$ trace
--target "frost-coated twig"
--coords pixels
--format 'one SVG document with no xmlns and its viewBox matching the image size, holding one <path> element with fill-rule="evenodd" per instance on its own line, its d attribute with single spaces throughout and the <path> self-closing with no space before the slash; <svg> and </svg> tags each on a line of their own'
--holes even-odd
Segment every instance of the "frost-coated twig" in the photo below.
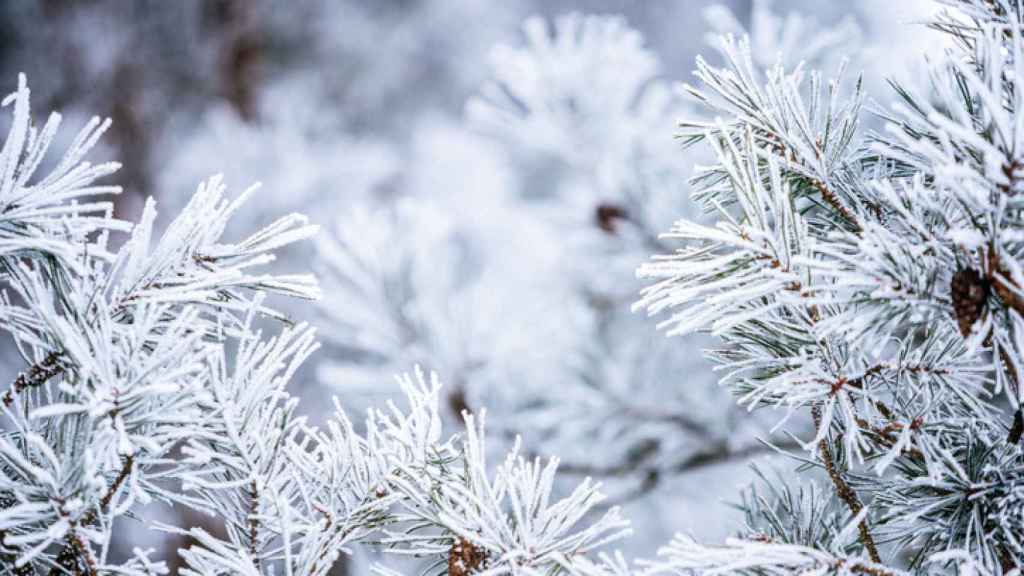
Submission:
<svg viewBox="0 0 1024 576">
<path fill-rule="evenodd" d="M 54 377 L 60 374 L 64 369 L 60 362 L 61 354 L 56 351 L 51 351 L 40 361 L 19 374 L 3 396 L 3 405 L 9 408 L 17 396 L 27 390 L 41 386 Z"/>
<path fill-rule="evenodd" d="M 838 496 L 847 506 L 855 518 L 861 517 L 863 506 L 857 494 L 849 485 L 843 477 L 842 472 L 838 470 L 827 437 L 822 437 L 818 442 L 817 447 L 823 465 L 827 474 L 835 489 Z M 866 518 L 861 518 L 858 522 L 859 538 L 867 551 L 871 560 L 876 563 L 882 563 L 876 544 L 868 526 Z M 813 412 L 814 423 L 819 429 L 823 425 L 819 407 L 814 407 Z"/>
</svg>

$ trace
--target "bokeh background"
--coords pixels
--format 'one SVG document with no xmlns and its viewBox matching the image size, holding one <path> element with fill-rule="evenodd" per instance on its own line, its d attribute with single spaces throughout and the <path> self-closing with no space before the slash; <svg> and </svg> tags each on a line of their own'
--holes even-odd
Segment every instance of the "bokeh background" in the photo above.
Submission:
<svg viewBox="0 0 1024 576">
<path fill-rule="evenodd" d="M 289 251 L 275 266 L 283 270 L 316 270 L 326 285 L 322 304 L 292 306 L 293 317 L 316 324 L 325 344 L 293 385 L 314 422 L 332 408 L 332 396 L 353 411 L 397 397 L 391 374 L 421 364 L 446 380 L 446 413 L 455 428 L 462 410 L 487 410 L 495 451 L 503 451 L 521 434 L 526 455 L 559 455 L 570 480 L 592 475 L 604 481 L 612 503 L 625 505 L 637 528 L 626 552 L 648 556 L 676 530 L 719 539 L 741 520 L 724 504 L 751 476 L 749 463 L 771 457 L 758 441 L 783 414 L 751 415 L 736 409 L 701 356 L 706 339 L 666 339 L 651 320 L 629 309 L 642 286 L 631 273 L 645 257 L 672 248 L 657 237 L 679 216 L 700 217 L 687 195 L 687 181 L 703 152 L 683 149 L 673 138 L 676 117 L 701 114 L 681 95 L 699 53 L 721 62 L 708 40 L 720 33 L 749 34 L 757 65 L 805 63 L 832 76 L 848 56 L 848 81 L 862 71 L 871 97 L 884 109 L 889 76 L 912 81 L 920 54 L 942 48 L 918 22 L 936 7 L 929 0 L 728 0 L 311 0 L 293 3 L 264 0 L 11 0 L 0 4 L 0 87 L 14 90 L 18 71 L 28 74 L 36 114 L 58 109 L 73 126 L 96 114 L 114 119 L 99 156 L 122 161 L 118 217 L 135 219 L 148 195 L 157 198 L 165 222 L 186 202 L 200 181 L 219 172 L 238 193 L 257 181 L 264 186 L 235 223 L 239 233 L 291 211 L 303 212 L 323 227 L 319 242 Z M 188 543 L 128 530 L 131 541 L 172 550 Z M 370 559 L 361 555 L 339 567 L 339 573 L 363 574 Z"/>
</svg>

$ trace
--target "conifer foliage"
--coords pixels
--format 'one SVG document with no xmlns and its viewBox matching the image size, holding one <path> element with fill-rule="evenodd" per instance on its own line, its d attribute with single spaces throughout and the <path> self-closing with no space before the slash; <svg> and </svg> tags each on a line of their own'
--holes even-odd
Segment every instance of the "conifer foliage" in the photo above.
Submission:
<svg viewBox="0 0 1024 576">
<path fill-rule="evenodd" d="M 135 225 L 112 218 L 111 196 L 120 188 L 96 182 L 118 170 L 116 163 L 93 166 L 84 158 L 110 122 L 91 120 L 59 160 L 46 158 L 61 119 L 55 114 L 39 129 L 31 119 L 26 79 L 20 76 L 17 90 L 3 102 L 14 112 L 0 159 L 0 276 L 4 284 L 0 318 L 27 365 L 2 394 L 3 426 L 0 436 L 0 575 L 153 575 L 169 573 L 169 564 L 149 549 L 117 554 L 113 537 L 139 527 L 189 536 L 192 544 L 177 552 L 188 576 L 324 575 L 357 542 L 370 541 L 399 553 L 434 556 L 451 573 L 550 571 L 583 559 L 585 552 L 626 534 L 626 523 L 613 508 L 595 519 L 587 515 L 603 499 L 596 486 L 586 481 L 563 500 L 552 495 L 557 462 L 529 461 L 513 453 L 494 471 L 485 464 L 483 416 L 466 416 L 466 437 L 442 437 L 437 379 L 419 371 L 399 379 L 409 405 L 370 411 L 364 423 L 356 425 L 340 407 L 323 428 L 309 425 L 286 388 L 301 364 L 318 348 L 312 328 L 288 318 L 270 302 L 280 296 L 316 300 L 320 292 L 312 276 L 268 273 L 265 269 L 279 249 L 317 232 L 302 215 L 287 215 L 236 242 L 223 237 L 232 217 L 256 189 L 229 200 L 220 177 L 204 182 L 159 238 L 153 239 L 156 204 L 151 199 Z M 214 517 L 218 530 L 149 521 L 153 506 L 179 506 Z M 49 161 L 50 173 L 36 174 Z"/>
<path fill-rule="evenodd" d="M 786 574 L 794 572 L 892 574 L 899 572 L 1013 574 L 1024 568 L 1024 519 L 1021 515 L 1021 364 L 1022 304 L 1020 171 L 1022 102 L 1022 5 L 1015 0 L 950 0 L 931 26 L 951 36 L 951 49 L 933 64 L 925 90 L 896 85 L 897 103 L 883 114 L 886 131 L 861 135 L 863 93 L 857 80 L 849 87 L 842 70 L 832 80 L 801 67 L 756 69 L 746 41 L 723 40 L 724 68 L 698 62 L 698 85 L 687 90 L 710 110 L 715 122 L 682 122 L 685 143 L 705 142 L 714 149 L 718 162 L 702 170 L 695 183 L 695 195 L 716 217 L 710 224 L 679 221 L 667 236 L 681 247 L 641 267 L 640 275 L 657 281 L 646 289 L 639 305 L 653 312 L 672 311 L 663 324 L 672 334 L 708 330 L 722 342 L 712 354 L 724 371 L 723 381 L 748 408 L 767 406 L 812 416 L 817 432 L 800 458 L 829 478 L 831 496 L 798 506 L 765 498 L 747 499 L 749 530 L 723 547 L 706 547 L 682 537 L 667 547 L 660 567 L 671 572 Z"/>
<path fill-rule="evenodd" d="M 323 576 L 357 544 L 426 560 L 428 574 L 630 576 L 837 574 L 879 576 L 948 574 L 1019 575 L 1024 571 L 1024 420 L 1021 372 L 1024 368 L 1024 87 L 1024 7 L 1019 0 L 948 0 L 932 26 L 951 37 L 950 51 L 934 61 L 925 89 L 895 85 L 897 103 L 883 112 L 885 132 L 866 132 L 863 87 L 842 66 L 832 78 L 799 64 L 760 66 L 746 39 L 722 38 L 722 67 L 698 60 L 697 85 L 685 89 L 706 111 L 680 125 L 682 143 L 709 147 L 715 158 L 693 178 L 693 198 L 707 214 L 679 221 L 661 238 L 642 237 L 644 249 L 676 249 L 639 267 L 649 282 L 635 307 L 659 315 L 668 334 L 709 333 L 719 344 L 710 353 L 742 408 L 768 408 L 812 422 L 814 433 L 787 443 L 810 483 L 767 475 L 739 497 L 746 525 L 735 537 L 715 546 L 679 534 L 652 560 L 629 561 L 605 548 L 629 534 L 629 524 L 589 478 L 566 490 L 557 481 L 558 461 L 528 458 L 518 443 L 496 463 L 485 433 L 486 414 L 442 395 L 439 379 L 418 369 L 397 379 L 406 401 L 370 410 L 357 424 L 340 405 L 322 427 L 302 417 L 288 383 L 318 346 L 314 330 L 282 313 L 281 298 L 318 299 L 320 290 L 312 276 L 267 271 L 280 250 L 317 232 L 302 215 L 287 215 L 237 241 L 226 238 L 233 217 L 255 188 L 231 201 L 217 176 L 201 184 L 189 203 L 155 239 L 156 203 L 150 201 L 136 224 L 115 219 L 109 197 L 120 189 L 103 183 L 119 166 L 85 161 L 109 122 L 92 119 L 57 160 L 48 157 L 61 117 L 34 124 L 25 77 L 3 104 L 13 113 L 0 157 L 0 319 L 26 364 L 0 394 L 0 576 L 169 574 L 168 560 L 148 550 L 119 553 L 113 539 L 125 525 L 189 536 L 189 544 L 177 553 L 187 576 Z M 367 318 L 391 312 L 386 295 L 373 291 L 379 277 L 399 279 L 414 262 L 378 249 L 374 238 L 343 235 L 325 249 L 350 287 Z M 346 316 L 338 337 L 359 353 L 400 347 L 403 315 L 370 331 Z M 510 105 L 495 91 L 476 111 L 527 141 L 538 127 L 572 123 L 500 113 Z M 594 214 L 602 236 L 618 237 L 643 212 L 601 203 Z M 149 510 L 170 505 L 211 515 L 218 529 L 153 522 Z M 587 20 L 584 47 L 599 34 L 637 44 L 617 22 Z M 446 434 L 441 403 L 462 411 L 461 433 Z M 444 329 L 423 337 L 414 354 L 444 350 Z M 633 92 L 601 94 L 631 117 Z M 548 38 L 533 20 L 531 39 L 546 50 Z M 629 176 L 610 171 L 599 178 L 617 186 Z M 414 317 L 425 324 L 444 316 L 425 312 Z M 632 141 L 643 131 L 610 131 Z M 595 147 L 602 161 L 618 147 Z M 392 225 L 403 228 L 406 214 L 395 213 Z M 652 65 L 631 71 L 649 80 Z M 378 354 L 389 367 L 399 355 Z M 526 109 L 549 110 L 540 99 Z M 564 45 L 566 58 L 583 54 Z"/>
</svg>

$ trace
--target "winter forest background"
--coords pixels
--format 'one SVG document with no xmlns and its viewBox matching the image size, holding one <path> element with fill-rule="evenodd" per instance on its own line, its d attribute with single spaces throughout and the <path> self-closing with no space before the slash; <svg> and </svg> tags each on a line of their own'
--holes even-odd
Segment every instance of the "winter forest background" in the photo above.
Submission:
<svg viewBox="0 0 1024 576">
<path fill-rule="evenodd" d="M 393 375 L 417 364 L 437 371 L 445 383 L 445 417 L 486 406 L 495 451 L 502 451 L 521 432 L 527 454 L 558 455 L 571 481 L 592 475 L 633 520 L 635 534 L 620 545 L 631 554 L 649 556 L 677 530 L 717 541 L 740 521 L 726 504 L 751 477 L 750 460 L 764 462 L 771 452 L 756 441 L 778 420 L 771 414 L 743 417 L 702 358 L 700 338 L 667 339 L 643 313 L 630 311 L 640 289 L 635 267 L 660 249 L 658 235 L 691 208 L 687 180 L 705 152 L 682 149 L 674 139 L 675 119 L 689 107 L 675 83 L 690 80 L 696 54 L 712 54 L 707 38 L 723 32 L 750 33 L 759 63 L 808 61 L 831 72 L 849 54 L 851 69 L 864 72 L 869 93 L 887 98 L 885 79 L 918 71 L 917 59 L 942 42 L 915 22 L 935 10 L 926 0 L 788 1 L 620 0 L 376 0 L 124 2 L 38 0 L 0 3 L 0 80 L 5 94 L 15 89 L 19 71 L 29 76 L 35 110 L 60 110 L 71 126 L 97 113 L 114 121 L 97 157 L 122 161 L 117 216 L 136 221 L 149 194 L 160 199 L 159 228 L 188 201 L 201 179 L 222 172 L 231 191 L 262 182 L 262 192 L 233 224 L 246 231 L 293 210 L 306 213 L 322 229 L 316 241 L 287 249 L 276 266 L 285 271 L 313 264 L 325 293 L 314 318 L 304 304 L 281 303 L 315 324 L 324 343 L 291 385 L 314 421 L 332 409 L 331 396 L 359 411 L 399 395 Z M 178 548 L 183 541 L 143 534 L 148 546 Z M 14 349 L 7 349 L 8 381 L 22 368 Z M 367 573 L 362 551 L 349 567 L 351 575 Z"/>
</svg>

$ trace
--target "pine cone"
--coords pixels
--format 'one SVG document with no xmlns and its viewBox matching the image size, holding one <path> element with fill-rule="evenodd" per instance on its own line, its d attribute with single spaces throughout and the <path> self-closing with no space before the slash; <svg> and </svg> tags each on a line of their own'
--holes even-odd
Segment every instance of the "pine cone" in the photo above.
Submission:
<svg viewBox="0 0 1024 576">
<path fill-rule="evenodd" d="M 626 209 L 618 205 L 605 203 L 601 203 L 596 209 L 595 214 L 596 223 L 601 229 L 610 234 L 614 234 L 617 229 L 617 221 L 629 219 L 629 215 Z"/>
<path fill-rule="evenodd" d="M 968 337 L 975 322 L 982 316 L 990 289 L 988 281 L 980 275 L 978 271 L 970 268 L 966 268 L 958 271 L 953 275 L 950 286 L 950 290 L 955 314 L 959 329 L 964 337 Z"/>
<path fill-rule="evenodd" d="M 453 545 L 450 551 L 448 561 L 448 576 L 470 576 L 478 569 L 483 568 L 487 559 L 487 555 L 486 551 L 479 549 L 470 542 L 464 539 L 459 539 Z"/>
</svg>

